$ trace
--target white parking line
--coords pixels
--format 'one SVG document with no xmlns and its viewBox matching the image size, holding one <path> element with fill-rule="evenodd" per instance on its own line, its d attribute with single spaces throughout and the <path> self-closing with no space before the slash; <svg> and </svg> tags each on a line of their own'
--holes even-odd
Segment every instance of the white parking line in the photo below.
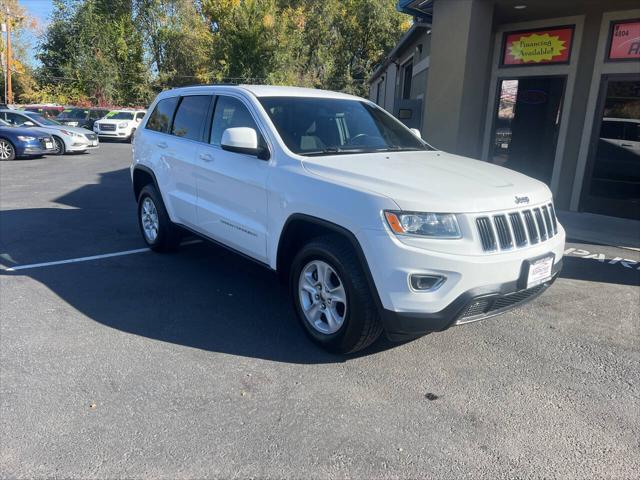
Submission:
<svg viewBox="0 0 640 480">
<path fill-rule="evenodd" d="M 110 253 L 69 259 L 56 261 L 39 263 L 26 265 L 22 265 L 11 267 L 4 269 L 5 272 L 13 272 L 23 270 L 53 266 L 67 264 L 91 261 L 95 260 L 136 254 L 150 252 L 150 248 L 139 248 L 141 249 L 136 249 Z M 203 242 L 200 240 L 192 240 L 181 244 L 181 246 L 185 246 Z"/>
</svg>

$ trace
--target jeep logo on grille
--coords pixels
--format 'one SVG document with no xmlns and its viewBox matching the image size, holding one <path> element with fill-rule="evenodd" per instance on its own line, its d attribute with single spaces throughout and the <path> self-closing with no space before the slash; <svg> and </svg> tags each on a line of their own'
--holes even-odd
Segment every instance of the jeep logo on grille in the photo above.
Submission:
<svg viewBox="0 0 640 480">
<path fill-rule="evenodd" d="M 515 196 L 515 203 L 519 205 L 520 204 L 527 204 L 531 201 L 530 200 L 528 196 Z"/>
</svg>

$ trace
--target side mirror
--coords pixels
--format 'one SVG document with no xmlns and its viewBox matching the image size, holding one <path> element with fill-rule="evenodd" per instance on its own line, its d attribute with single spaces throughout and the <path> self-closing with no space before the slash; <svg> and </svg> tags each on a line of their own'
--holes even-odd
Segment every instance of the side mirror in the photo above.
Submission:
<svg viewBox="0 0 640 480">
<path fill-rule="evenodd" d="M 221 140 L 221 148 L 227 151 L 246 154 L 255 156 L 260 159 L 264 160 L 268 160 L 270 156 L 267 149 L 259 146 L 258 139 L 258 135 L 255 129 L 246 127 L 237 127 L 233 128 L 229 128 L 224 131 Z"/>
<path fill-rule="evenodd" d="M 410 128 L 411 132 L 417 137 L 421 139 L 422 139 L 421 133 L 419 129 L 414 128 Z"/>
</svg>

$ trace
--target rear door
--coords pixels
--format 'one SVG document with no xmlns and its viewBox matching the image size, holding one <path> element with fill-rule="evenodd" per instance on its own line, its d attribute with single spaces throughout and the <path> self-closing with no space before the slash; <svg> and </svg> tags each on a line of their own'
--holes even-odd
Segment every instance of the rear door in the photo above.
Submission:
<svg viewBox="0 0 640 480">
<path fill-rule="evenodd" d="M 196 215 L 196 207 L 197 197 L 193 166 L 197 150 L 186 140 L 174 135 L 174 118 L 177 114 L 177 109 L 181 97 L 170 97 L 161 100 L 157 103 L 146 125 L 143 133 L 135 144 L 136 156 L 142 163 L 150 163 L 157 178 L 163 199 L 173 221 L 193 228 L 197 226 Z"/>
<path fill-rule="evenodd" d="M 218 95 L 215 104 L 208 143 L 200 147 L 197 164 L 198 216 L 199 230 L 208 236 L 260 261 L 266 262 L 267 224 L 267 200 L 266 183 L 271 163 L 251 155 L 226 151 L 221 148 L 220 143 L 224 129 L 235 127 L 248 127 L 256 130 L 262 143 L 264 140 L 249 103 L 239 97 L 227 95 Z"/>
</svg>

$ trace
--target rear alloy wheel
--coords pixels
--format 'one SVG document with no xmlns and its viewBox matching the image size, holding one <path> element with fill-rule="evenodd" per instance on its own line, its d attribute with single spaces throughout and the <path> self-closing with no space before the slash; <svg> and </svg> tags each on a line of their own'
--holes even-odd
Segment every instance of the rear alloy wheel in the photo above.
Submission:
<svg viewBox="0 0 640 480">
<path fill-rule="evenodd" d="M 54 142 L 54 146 L 55 148 L 53 154 L 54 155 L 64 155 L 66 151 L 66 147 L 64 141 L 58 137 L 53 137 Z"/>
<path fill-rule="evenodd" d="M 138 222 L 143 238 L 148 246 L 153 250 L 157 252 L 166 252 L 175 250 L 179 245 L 181 238 L 181 233 L 178 227 L 172 223 L 166 210 L 161 197 L 154 186 L 150 184 L 144 187 L 139 195 L 138 208 Z"/>
<path fill-rule="evenodd" d="M 15 149 L 12 144 L 8 140 L 4 139 L 0 139 L 0 160 L 11 160 L 15 159 Z"/>
</svg>

